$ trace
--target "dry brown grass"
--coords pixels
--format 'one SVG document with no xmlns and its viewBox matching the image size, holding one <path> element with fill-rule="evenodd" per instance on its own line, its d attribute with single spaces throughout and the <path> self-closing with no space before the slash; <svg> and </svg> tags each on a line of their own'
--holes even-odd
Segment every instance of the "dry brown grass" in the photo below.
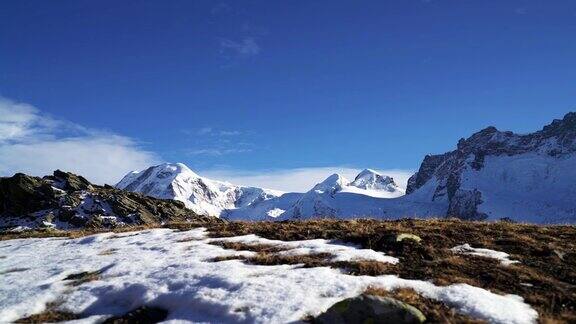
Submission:
<svg viewBox="0 0 576 324">
<path fill-rule="evenodd" d="M 63 279 L 66 281 L 68 281 L 67 285 L 72 286 L 78 286 L 88 282 L 99 280 L 101 279 L 102 270 L 96 270 L 98 271 L 83 272 L 72 274 Z"/>
<path fill-rule="evenodd" d="M 249 251 L 267 253 L 274 253 L 289 250 L 290 248 L 279 246 L 281 245 L 263 244 L 249 244 L 241 242 L 219 241 L 213 241 L 208 244 L 219 246 L 225 249 L 240 251 Z"/>
<path fill-rule="evenodd" d="M 59 237 L 73 239 L 101 233 L 108 233 L 112 232 L 116 233 L 120 233 L 145 230 L 159 228 L 170 228 L 176 230 L 188 230 L 200 227 L 211 226 L 212 223 L 196 222 L 190 222 L 188 223 L 168 223 L 163 225 L 157 224 L 126 226 L 121 226 L 113 228 L 89 228 L 70 230 L 63 230 L 47 228 L 42 228 L 18 232 L 0 232 L 0 241 L 13 239 L 34 238 Z M 122 237 L 120 236 L 111 236 L 112 239 Z"/>
<path fill-rule="evenodd" d="M 15 321 L 15 323 L 23 323 L 27 324 L 38 323 L 57 323 L 59 322 L 75 320 L 81 318 L 76 314 L 71 313 L 53 310 L 47 310 L 41 313 L 32 315 Z"/>
<path fill-rule="evenodd" d="M 41 313 L 35 314 L 17 320 L 13 323 L 35 324 L 38 323 L 54 323 L 79 319 L 82 317 L 77 314 L 59 310 L 56 310 L 60 303 L 48 303 L 45 310 Z"/>
<path fill-rule="evenodd" d="M 168 311 L 158 307 L 142 306 L 119 316 L 114 316 L 109 318 L 102 322 L 104 324 L 121 324 L 144 323 L 157 323 L 165 320 L 168 315 Z M 29 324 L 44 323 L 56 323 L 81 319 L 85 317 L 83 315 L 57 310 L 58 303 L 54 303 L 52 304 L 48 304 L 45 311 L 15 321 L 15 323 Z"/>
<path fill-rule="evenodd" d="M 342 269 L 347 273 L 353 275 L 368 275 L 373 276 L 391 273 L 390 268 L 395 265 L 374 261 L 332 261 L 334 255 L 327 253 L 320 253 L 301 255 L 278 254 L 278 252 L 286 251 L 291 249 L 282 246 L 265 244 L 248 244 L 240 242 L 214 241 L 210 243 L 227 249 L 239 251 L 248 251 L 257 252 L 256 256 L 252 257 L 238 256 L 240 255 L 213 258 L 211 261 L 216 262 L 230 260 L 242 260 L 247 263 L 261 265 L 295 265 L 300 264 L 307 268 L 316 267 L 330 267 Z"/>
</svg>

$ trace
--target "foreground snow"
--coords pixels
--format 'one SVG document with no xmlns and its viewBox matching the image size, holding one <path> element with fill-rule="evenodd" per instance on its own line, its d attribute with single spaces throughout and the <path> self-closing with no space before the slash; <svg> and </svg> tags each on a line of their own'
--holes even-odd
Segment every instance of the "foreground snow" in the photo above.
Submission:
<svg viewBox="0 0 576 324">
<path fill-rule="evenodd" d="M 120 234 L 106 233 L 75 239 L 48 238 L 0 241 L 0 318 L 7 322 L 42 311 L 48 302 L 61 302 L 60 309 L 90 316 L 78 322 L 95 322 L 108 316 L 122 314 L 143 305 L 157 306 L 169 310 L 168 320 L 183 320 L 197 322 L 241 322 L 278 323 L 298 321 L 308 315 L 317 315 L 338 301 L 361 293 L 370 286 L 389 290 L 402 287 L 412 288 L 426 297 L 445 302 L 461 313 L 496 323 L 528 323 L 536 321 L 537 313 L 519 297 L 514 295 L 501 296 L 482 289 L 463 284 L 440 287 L 429 282 L 403 279 L 390 275 L 376 277 L 347 275 L 336 269 L 325 267 L 307 268 L 291 265 L 265 266 L 249 265 L 237 260 L 210 262 L 212 258 L 233 255 L 252 256 L 254 252 L 225 250 L 208 242 L 225 240 L 257 244 L 277 244 L 289 249 L 280 253 L 304 254 L 322 252 L 332 253 L 336 260 L 371 260 L 396 263 L 397 259 L 372 250 L 360 249 L 324 240 L 287 242 L 268 240 L 252 235 L 230 238 L 207 238 L 204 228 L 179 233 L 167 228 Z M 101 278 L 75 287 L 66 285 L 65 277 L 79 272 L 102 270 Z"/>
</svg>

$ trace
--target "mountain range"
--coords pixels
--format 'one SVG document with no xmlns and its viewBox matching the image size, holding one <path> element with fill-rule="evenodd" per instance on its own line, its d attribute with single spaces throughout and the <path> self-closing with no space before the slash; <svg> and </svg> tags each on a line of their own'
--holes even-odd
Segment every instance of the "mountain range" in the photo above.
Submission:
<svg viewBox="0 0 576 324">
<path fill-rule="evenodd" d="M 201 215 L 217 216 L 233 220 L 260 220 L 280 218 L 285 219 L 289 214 L 297 217 L 303 213 L 310 216 L 335 217 L 346 217 L 350 211 L 340 212 L 332 206 L 334 198 L 342 195 L 351 194 L 362 200 L 367 197 L 382 199 L 398 197 L 404 195 L 404 190 L 397 185 L 392 178 L 381 174 L 373 170 L 367 169 L 358 174 L 352 182 L 337 174 L 332 175 L 306 193 L 285 193 L 280 191 L 251 187 L 239 186 L 224 182 L 212 180 L 199 176 L 182 163 L 165 163 L 150 167 L 142 171 L 134 171 L 125 176 L 116 186 L 120 189 L 137 192 L 162 199 L 174 199 L 182 202 L 189 208 Z M 352 209 L 359 209 L 356 205 Z"/>
<path fill-rule="evenodd" d="M 121 189 L 138 192 L 158 198 L 179 200 L 198 214 L 216 216 L 233 220 L 248 220 L 369 217 L 391 219 L 406 217 L 455 217 L 471 220 L 492 220 L 505 219 L 538 223 L 576 223 L 576 113 L 567 113 L 563 119 L 554 121 L 539 131 L 528 134 L 517 134 L 488 127 L 458 142 L 455 150 L 443 154 L 428 155 L 424 158 L 418 171 L 409 179 L 405 193 L 392 178 L 369 169 L 363 170 L 352 182 L 337 174 L 332 175 L 305 193 L 284 193 L 272 190 L 234 185 L 201 177 L 181 163 L 168 163 L 129 173 L 115 186 Z"/>
<path fill-rule="evenodd" d="M 199 176 L 182 163 L 165 163 L 127 174 L 115 187 L 93 185 L 82 177 L 60 171 L 42 178 L 19 174 L 9 177 L 0 178 L 0 228 L 44 226 L 63 228 L 86 227 L 109 227 L 134 224 L 147 224 L 210 218 L 230 220 L 301 220 L 317 218 L 345 219 L 366 217 L 380 219 L 452 217 L 468 220 L 501 220 L 547 224 L 576 224 L 576 113 L 572 112 L 533 133 L 519 134 L 488 127 L 467 138 L 459 140 L 454 150 L 443 154 L 425 156 L 417 172 L 409 179 L 405 190 L 390 177 L 367 168 L 350 181 L 340 174 L 333 174 L 304 193 L 290 193 L 254 187 L 240 186 Z"/>
</svg>

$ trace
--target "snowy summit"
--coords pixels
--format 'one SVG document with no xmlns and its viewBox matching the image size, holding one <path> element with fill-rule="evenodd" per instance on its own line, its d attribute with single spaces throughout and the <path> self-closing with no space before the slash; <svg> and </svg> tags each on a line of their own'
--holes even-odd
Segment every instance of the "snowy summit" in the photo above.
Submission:
<svg viewBox="0 0 576 324">
<path fill-rule="evenodd" d="M 126 175 L 115 187 L 121 189 L 138 192 L 160 199 L 173 199 L 184 202 L 186 206 L 201 215 L 220 216 L 224 210 L 246 207 L 281 195 L 282 193 L 278 191 L 252 187 L 238 186 L 228 183 L 209 179 L 199 176 L 182 163 L 166 163 L 150 167 L 142 171 L 133 171 Z"/>
</svg>

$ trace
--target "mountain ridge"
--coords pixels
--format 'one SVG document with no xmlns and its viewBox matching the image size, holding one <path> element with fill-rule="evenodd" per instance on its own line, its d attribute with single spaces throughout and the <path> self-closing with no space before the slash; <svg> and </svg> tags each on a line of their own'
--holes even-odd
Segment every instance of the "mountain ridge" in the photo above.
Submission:
<svg viewBox="0 0 576 324">
<path fill-rule="evenodd" d="M 107 185 L 103 186 L 94 185 L 81 176 L 57 170 L 53 174 L 40 178 L 18 173 L 10 177 L 0 177 L 0 228 L 7 229 L 47 228 L 45 229 L 112 228 L 139 225 L 151 225 L 174 221 L 185 222 L 214 222 L 214 218 L 201 217 L 185 207 L 183 203 L 172 200 L 163 200 L 128 191 L 120 190 Z"/>
<path fill-rule="evenodd" d="M 510 131 L 500 131 L 493 127 L 488 127 L 465 138 L 460 139 L 455 150 L 437 155 L 426 155 L 417 173 L 409 179 L 406 191 L 409 196 L 419 190 L 428 191 L 422 187 L 432 186 L 431 201 L 445 201 L 447 205 L 446 215 L 475 220 L 492 219 L 496 217 L 509 217 L 523 220 L 515 209 L 523 208 L 528 211 L 530 220 L 548 222 L 554 213 L 560 214 L 555 221 L 575 222 L 576 205 L 570 201 L 570 196 L 576 193 L 576 186 L 570 184 L 576 180 L 576 174 L 569 165 L 576 165 L 576 113 L 570 112 L 561 119 L 556 119 L 537 132 L 526 134 L 516 134 Z M 500 192 L 513 201 L 506 203 L 502 202 L 494 192 Z M 552 189 L 565 197 L 559 200 L 549 196 Z M 534 192 L 528 197 L 522 197 L 522 190 Z M 548 190 L 537 190 L 539 186 Z M 515 203 L 518 207 L 510 208 Z"/>
</svg>

